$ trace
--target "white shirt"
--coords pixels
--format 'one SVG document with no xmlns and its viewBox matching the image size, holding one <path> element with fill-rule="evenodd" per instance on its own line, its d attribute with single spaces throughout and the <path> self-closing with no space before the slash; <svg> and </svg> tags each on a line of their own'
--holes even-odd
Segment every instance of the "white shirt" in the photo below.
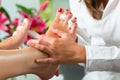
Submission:
<svg viewBox="0 0 120 80">
<path fill-rule="evenodd" d="M 120 80 L 120 43 L 120 0 L 109 0 L 109 1 L 103 13 L 102 19 L 100 20 L 95 20 L 90 14 L 83 0 L 80 3 L 80 0 L 69 0 L 70 4 L 71 12 L 72 10 L 73 15 L 77 17 L 78 29 L 77 28 L 78 37 L 78 41 L 80 45 L 85 45 L 86 49 L 87 60 L 86 64 L 86 68 L 89 73 L 87 73 L 84 79 L 85 80 Z"/>
</svg>

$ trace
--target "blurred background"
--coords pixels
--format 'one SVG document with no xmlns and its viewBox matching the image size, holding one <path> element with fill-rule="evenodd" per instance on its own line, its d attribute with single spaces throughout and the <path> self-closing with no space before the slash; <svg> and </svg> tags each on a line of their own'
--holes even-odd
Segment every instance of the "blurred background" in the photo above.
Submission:
<svg viewBox="0 0 120 80">
<path fill-rule="evenodd" d="M 45 33 L 45 32 L 49 26 L 51 22 L 55 16 L 55 14 L 58 8 L 60 7 L 65 9 L 69 9 L 69 0 L 1 0 L 0 17 L 2 22 L 0 22 L 0 39 L 1 41 L 10 36 L 11 36 L 14 31 L 19 23 L 20 22 L 24 19 L 22 18 L 26 18 L 30 17 L 30 18 L 33 22 L 32 21 L 33 25 L 31 25 L 31 31 L 41 34 Z M 60 70 L 60 76 L 58 77 L 54 77 L 51 79 L 49 80 L 81 80 L 84 75 L 84 68 L 81 66 L 76 65 L 78 64 L 73 64 L 69 65 L 61 65 Z M 37 76 L 30 74 L 26 75 L 20 76 L 13 78 L 7 80 L 40 80 Z M 31 37 L 33 36 L 29 35 L 27 40 L 31 39 Z M 42 17 L 42 21 L 41 19 Z"/>
</svg>

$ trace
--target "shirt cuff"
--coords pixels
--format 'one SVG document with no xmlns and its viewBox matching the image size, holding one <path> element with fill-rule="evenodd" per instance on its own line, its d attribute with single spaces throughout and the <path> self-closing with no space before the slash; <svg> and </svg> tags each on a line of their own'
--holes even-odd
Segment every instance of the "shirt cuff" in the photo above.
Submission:
<svg viewBox="0 0 120 80">
<path fill-rule="evenodd" d="M 86 71 L 89 71 L 89 64 L 90 66 L 89 61 L 89 51 L 88 46 L 85 46 L 86 50 Z"/>
</svg>

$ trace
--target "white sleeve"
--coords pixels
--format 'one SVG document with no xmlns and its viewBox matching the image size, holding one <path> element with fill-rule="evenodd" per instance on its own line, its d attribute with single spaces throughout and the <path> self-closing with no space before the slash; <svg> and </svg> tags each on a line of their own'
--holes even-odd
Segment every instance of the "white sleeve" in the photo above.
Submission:
<svg viewBox="0 0 120 80">
<path fill-rule="evenodd" d="M 87 71 L 109 71 L 120 72 L 120 48 L 118 48 L 114 46 L 110 47 L 96 46 L 85 46 L 86 48 L 86 56 L 87 54 L 86 59 L 87 59 L 86 62 L 86 67 Z"/>
</svg>

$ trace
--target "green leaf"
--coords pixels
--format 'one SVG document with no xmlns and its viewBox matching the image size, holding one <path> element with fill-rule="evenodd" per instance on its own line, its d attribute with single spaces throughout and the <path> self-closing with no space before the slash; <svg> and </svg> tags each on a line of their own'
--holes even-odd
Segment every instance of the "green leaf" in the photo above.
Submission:
<svg viewBox="0 0 120 80">
<path fill-rule="evenodd" d="M 17 8 L 18 8 L 25 12 L 26 13 L 31 15 L 32 13 L 33 15 L 32 10 L 33 9 L 27 8 L 26 7 L 22 5 L 16 4 Z"/>
<path fill-rule="evenodd" d="M 11 19 L 8 13 L 5 9 L 6 8 L 0 7 L 0 12 L 4 13 L 7 17 L 7 18 L 11 20 Z"/>
</svg>

